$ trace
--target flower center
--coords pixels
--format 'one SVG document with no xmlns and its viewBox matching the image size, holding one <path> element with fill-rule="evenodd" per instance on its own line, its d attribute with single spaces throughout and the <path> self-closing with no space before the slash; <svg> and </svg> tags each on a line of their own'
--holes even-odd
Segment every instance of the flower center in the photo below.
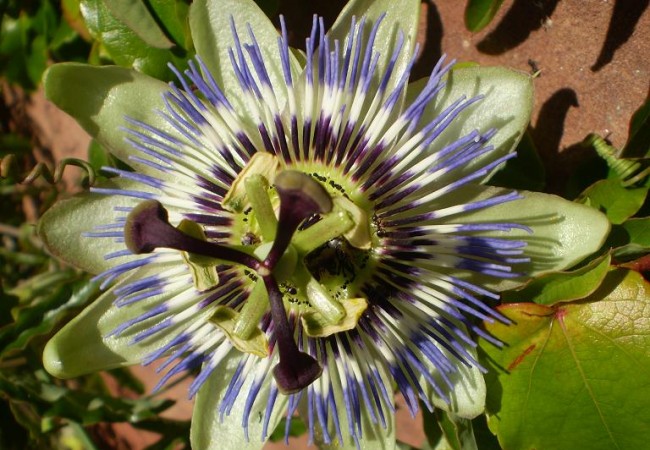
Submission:
<svg viewBox="0 0 650 450">
<path fill-rule="evenodd" d="M 318 181 L 301 171 L 281 169 L 272 155 L 259 153 L 255 155 L 240 174 L 223 200 L 223 206 L 232 212 L 236 223 L 234 237 L 240 240 L 239 245 L 224 245 L 209 241 L 198 224 L 184 219 L 177 229 L 168 222 L 166 210 L 156 201 L 144 201 L 130 213 L 125 228 L 125 238 L 128 248 L 135 253 L 146 253 L 160 247 L 172 248 L 183 252 L 183 257 L 193 276 L 196 289 L 202 291 L 217 287 L 219 280 L 216 266 L 223 263 L 240 265 L 253 283 L 247 299 L 237 311 L 223 305 L 217 306 L 210 321 L 221 329 L 235 347 L 242 351 L 265 357 L 268 353 L 268 341 L 258 324 L 269 309 L 274 323 L 273 335 L 278 346 L 280 360 L 273 372 L 281 392 L 288 393 L 299 391 L 319 377 L 322 369 L 314 358 L 299 350 L 294 338 L 295 331 L 287 316 L 287 309 L 293 311 L 301 320 L 305 334 L 312 337 L 323 337 L 354 328 L 368 305 L 366 299 L 353 297 L 359 273 L 365 270 L 371 246 L 371 233 L 367 214 L 337 190 L 331 193 Z"/>
</svg>

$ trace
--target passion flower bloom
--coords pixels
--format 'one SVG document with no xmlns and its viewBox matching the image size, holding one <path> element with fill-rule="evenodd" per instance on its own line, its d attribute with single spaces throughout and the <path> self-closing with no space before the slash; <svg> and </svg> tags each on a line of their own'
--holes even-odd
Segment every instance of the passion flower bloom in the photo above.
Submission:
<svg viewBox="0 0 650 450">
<path fill-rule="evenodd" d="M 197 55 L 169 86 L 130 69 L 69 64 L 53 66 L 45 77 L 48 97 L 73 116 L 116 157 L 130 165 L 134 171 L 106 168 L 111 180 L 52 208 L 39 226 L 46 245 L 63 260 L 96 274 L 106 292 L 55 336 L 45 348 L 45 368 L 61 378 L 133 363 L 158 364 L 162 384 L 188 371 L 197 372 L 188 395 L 196 398 L 191 437 L 195 449 L 261 444 L 282 418 L 302 414 L 313 442 L 358 446 L 365 442 L 395 443 L 393 394 L 402 393 L 413 415 L 421 404 L 470 419 L 484 411 L 485 387 L 474 347 L 476 334 L 490 340 L 476 322 L 505 320 L 489 305 L 499 298 L 495 291 L 518 283 L 526 275 L 569 266 L 598 248 L 608 225 L 596 211 L 551 196 L 493 188 L 482 184 L 509 158 L 530 117 L 531 77 L 500 68 L 453 68 L 453 62 L 440 61 L 426 80 L 408 85 L 415 54 L 414 37 L 419 1 L 350 2 L 329 32 L 317 17 L 302 56 L 289 49 L 284 22 L 280 35 L 251 1 L 193 1 L 189 19 Z"/>
</svg>

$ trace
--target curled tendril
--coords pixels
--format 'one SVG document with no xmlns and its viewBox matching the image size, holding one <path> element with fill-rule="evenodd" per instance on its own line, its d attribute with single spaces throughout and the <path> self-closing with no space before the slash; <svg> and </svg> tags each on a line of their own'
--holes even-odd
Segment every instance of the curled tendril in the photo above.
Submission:
<svg viewBox="0 0 650 450">
<path fill-rule="evenodd" d="M 634 184 L 642 180 L 650 174 L 650 167 L 643 168 L 642 163 L 637 160 L 621 158 L 617 156 L 618 150 L 614 147 L 610 145 L 601 137 L 595 134 L 590 134 L 584 141 L 586 145 L 593 147 L 601 158 L 604 159 L 608 166 L 616 175 L 622 181 L 622 185 L 626 187 Z"/>
<path fill-rule="evenodd" d="M 42 178 L 50 184 L 55 184 L 61 181 L 65 168 L 69 166 L 75 166 L 84 170 L 87 175 L 87 185 L 94 185 L 96 177 L 96 172 L 90 163 L 76 158 L 65 158 L 58 163 L 53 171 L 43 162 L 37 163 L 29 173 L 19 182 L 22 184 L 31 184 L 39 178 Z M 13 179 L 20 178 L 18 174 L 20 169 L 18 167 L 15 155 L 10 154 L 0 158 L 0 178 L 9 178 Z"/>
</svg>

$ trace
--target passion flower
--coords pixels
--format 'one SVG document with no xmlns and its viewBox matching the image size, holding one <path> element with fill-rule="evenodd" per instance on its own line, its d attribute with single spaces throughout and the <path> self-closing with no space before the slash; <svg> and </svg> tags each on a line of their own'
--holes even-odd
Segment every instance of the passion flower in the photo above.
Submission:
<svg viewBox="0 0 650 450">
<path fill-rule="evenodd" d="M 329 33 L 317 16 L 303 56 L 290 50 L 283 21 L 280 35 L 251 1 L 193 2 L 189 20 L 198 55 L 170 86 L 130 70 L 68 64 L 51 67 L 46 78 L 47 94 L 133 170 L 105 168 L 114 179 L 55 207 L 42 219 L 41 234 L 54 254 L 97 275 L 106 293 L 63 329 L 48 343 L 44 358 L 48 371 L 62 377 L 133 363 L 158 364 L 162 384 L 188 371 L 196 371 L 189 395 L 197 398 L 192 429 L 193 447 L 204 450 L 219 441 L 224 449 L 265 440 L 283 415 L 287 417 L 287 434 L 295 411 L 303 415 L 313 441 L 358 446 L 364 441 L 394 442 L 393 393 L 401 392 L 414 415 L 422 402 L 427 408 L 442 407 L 461 417 L 474 417 L 483 411 L 485 388 L 475 349 L 474 335 L 490 338 L 476 323 L 504 319 L 489 305 L 499 298 L 494 290 L 534 272 L 568 266 L 597 248 L 599 242 L 585 242 L 578 232 L 584 215 L 598 225 L 599 214 L 553 197 L 494 188 L 481 184 L 509 158 L 530 116 L 531 78 L 505 69 L 453 69 L 453 62 L 440 61 L 426 80 L 409 86 L 419 2 L 351 2 Z"/>
</svg>

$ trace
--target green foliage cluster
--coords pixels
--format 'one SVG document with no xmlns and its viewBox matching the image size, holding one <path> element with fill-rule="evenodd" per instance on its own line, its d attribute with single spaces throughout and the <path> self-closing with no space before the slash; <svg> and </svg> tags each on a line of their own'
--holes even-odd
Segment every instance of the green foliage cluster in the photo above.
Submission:
<svg viewBox="0 0 650 450">
<path fill-rule="evenodd" d="M 480 341 L 481 363 L 489 368 L 487 414 L 470 422 L 439 411 L 423 414 L 428 444 L 423 448 L 482 449 L 502 448 L 573 449 L 644 448 L 650 417 L 650 352 L 650 290 L 643 276 L 650 272 L 650 103 L 646 100 L 631 119 L 628 141 L 623 149 L 612 148 L 602 136 L 588 136 L 583 143 L 598 155 L 597 164 L 576 172 L 568 198 L 604 212 L 614 227 L 600 253 L 569 271 L 545 274 L 516 289 L 504 292 L 500 311 L 513 321 L 513 325 L 486 324 L 486 330 L 505 344 L 502 350 L 487 341 Z M 126 368 L 64 382 L 53 378 L 42 369 L 41 352 L 48 337 L 99 295 L 99 288 L 83 273 L 61 265 L 49 257 L 25 220 L 20 201 L 27 190 L 39 198 L 59 196 L 58 191 L 41 183 L 17 187 L 11 179 L 0 180 L 1 236 L 0 269 L 0 449 L 47 448 L 97 448 L 92 437 L 96 424 L 125 421 L 159 434 L 160 438 L 150 449 L 166 449 L 188 444 L 189 423 L 159 418 L 172 403 L 144 393 L 141 384 Z M 187 20 L 189 0 L 46 0 L 0 2 L 0 77 L 31 90 L 39 84 L 43 72 L 51 61 L 85 61 L 98 65 L 116 63 L 168 82 L 172 77 L 168 62 L 182 68 L 194 51 Z M 494 186 L 543 191 L 545 175 L 532 138 L 527 134 L 517 148 L 519 155 L 491 178 Z M 468 0 L 465 19 L 468 30 L 481 31 L 498 12 L 503 0 Z M 7 134 L 0 136 L 0 156 L 29 154 L 30 148 L 24 137 Z M 88 156 L 91 174 L 103 165 L 118 165 L 98 143 L 92 142 Z M 113 395 L 106 384 L 111 377 L 138 396 L 131 398 Z M 305 425 L 294 419 L 291 434 L 303 434 Z M 275 10 L 276 1 L 260 1 L 265 11 Z M 284 432 L 275 432 L 273 439 L 280 439 Z"/>
</svg>

